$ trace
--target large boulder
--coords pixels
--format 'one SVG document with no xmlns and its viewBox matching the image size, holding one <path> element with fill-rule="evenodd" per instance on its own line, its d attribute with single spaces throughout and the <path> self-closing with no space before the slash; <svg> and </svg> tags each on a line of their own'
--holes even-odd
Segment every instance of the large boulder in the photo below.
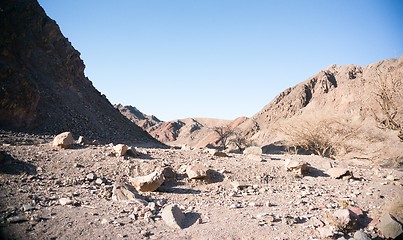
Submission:
<svg viewBox="0 0 403 240">
<path fill-rule="evenodd" d="M 246 156 L 246 158 L 257 161 L 262 161 L 262 149 L 259 147 L 253 146 L 246 148 L 243 152 L 244 156 Z"/>
<path fill-rule="evenodd" d="M 155 171 L 150 174 L 145 176 L 141 176 L 133 178 L 129 178 L 129 181 L 131 185 L 139 191 L 144 192 L 149 192 L 154 191 L 163 183 L 165 179 L 163 174 L 160 172 Z"/>
<path fill-rule="evenodd" d="M 51 146 L 56 147 L 66 148 L 74 144 L 74 140 L 71 132 L 65 132 L 58 134 L 54 139 Z"/>
</svg>

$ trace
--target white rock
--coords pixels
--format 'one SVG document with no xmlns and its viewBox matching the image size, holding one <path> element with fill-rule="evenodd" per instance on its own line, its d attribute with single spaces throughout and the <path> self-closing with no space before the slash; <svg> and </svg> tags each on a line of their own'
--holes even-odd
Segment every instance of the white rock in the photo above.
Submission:
<svg viewBox="0 0 403 240">
<path fill-rule="evenodd" d="M 69 198 L 60 198 L 59 201 L 60 205 L 64 206 L 65 205 L 69 205 L 73 203 L 73 201 Z"/>
<path fill-rule="evenodd" d="M 126 153 L 128 149 L 128 146 L 124 144 L 117 144 L 117 145 L 113 147 L 113 149 L 115 153 L 115 154 L 117 157 L 124 156 Z"/>
<path fill-rule="evenodd" d="M 262 161 L 262 149 L 260 147 L 252 146 L 247 148 L 243 151 L 243 155 L 247 157 L 248 159 L 256 161 Z"/>
<path fill-rule="evenodd" d="M 58 134 L 54 139 L 52 145 L 54 147 L 58 147 L 65 148 L 70 146 L 74 144 L 74 140 L 72 135 L 71 132 L 65 132 Z"/>
</svg>

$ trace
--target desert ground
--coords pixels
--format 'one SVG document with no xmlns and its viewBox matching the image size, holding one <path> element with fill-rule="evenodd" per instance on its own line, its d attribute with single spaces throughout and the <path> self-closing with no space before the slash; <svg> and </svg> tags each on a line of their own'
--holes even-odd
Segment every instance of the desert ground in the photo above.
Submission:
<svg viewBox="0 0 403 240">
<path fill-rule="evenodd" d="M 402 169 L 383 166 L 375 166 L 365 159 L 334 160 L 314 155 L 262 154 L 261 159 L 251 159 L 242 154 L 227 153 L 227 157 L 215 156 L 204 149 L 152 148 L 145 146 L 135 148 L 135 155 L 114 156 L 113 144 L 103 145 L 91 145 L 75 144 L 66 148 L 52 147 L 53 137 L 1 131 L 0 206 L 0 230 L 4 239 L 222 239 L 384 239 L 384 235 L 377 226 L 379 219 L 397 209 L 391 209 L 403 196 Z M 117 199 L 112 194 L 114 185 L 130 186 L 130 177 L 143 176 L 160 169 L 165 169 L 165 181 L 153 192 L 141 192 L 131 189 L 136 196 L 131 199 Z M 164 207 L 177 205 L 185 217 L 177 225 L 161 217 Z M 189 179 L 185 168 L 200 163 L 208 169 L 206 177 L 199 179 Z M 290 159 L 310 164 L 308 172 L 286 171 L 285 162 Z M 347 169 L 350 173 L 338 179 L 327 174 L 330 167 Z M 339 216 L 341 209 L 349 209 L 347 216 Z"/>
</svg>

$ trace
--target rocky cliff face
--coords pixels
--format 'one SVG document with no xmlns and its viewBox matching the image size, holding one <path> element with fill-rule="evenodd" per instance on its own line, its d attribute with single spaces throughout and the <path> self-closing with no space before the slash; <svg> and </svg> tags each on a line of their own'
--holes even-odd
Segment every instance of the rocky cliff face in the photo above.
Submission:
<svg viewBox="0 0 403 240">
<path fill-rule="evenodd" d="M 17 129 L 39 133 L 54 134 L 64 131 L 71 131 L 77 135 L 83 135 L 89 138 L 96 138 L 102 141 L 120 141 L 133 142 L 154 141 L 150 136 L 119 113 L 110 103 L 105 96 L 95 89 L 91 82 L 84 74 L 84 63 L 80 58 L 80 54 L 62 34 L 56 22 L 48 17 L 44 11 L 35 0 L 5 0 L 0 3 L 0 101 L 0 129 Z"/>
</svg>

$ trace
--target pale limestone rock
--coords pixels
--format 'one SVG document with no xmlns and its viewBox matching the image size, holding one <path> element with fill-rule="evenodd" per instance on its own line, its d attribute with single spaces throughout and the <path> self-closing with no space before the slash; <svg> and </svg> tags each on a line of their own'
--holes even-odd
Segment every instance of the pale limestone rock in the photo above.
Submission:
<svg viewBox="0 0 403 240">
<path fill-rule="evenodd" d="M 117 145 L 113 147 L 113 149 L 115 153 L 115 154 L 117 157 L 124 156 L 126 153 L 128 149 L 128 146 L 124 144 L 117 144 Z"/>
<path fill-rule="evenodd" d="M 243 152 L 244 156 L 245 156 L 249 159 L 255 161 L 262 161 L 262 149 L 259 147 L 253 146 L 246 148 Z"/>
<path fill-rule="evenodd" d="M 58 134 L 54 139 L 52 145 L 54 147 L 58 147 L 65 148 L 70 146 L 74 144 L 74 140 L 72 135 L 71 132 L 65 132 Z"/>
<path fill-rule="evenodd" d="M 153 172 L 150 174 L 145 176 L 141 176 L 133 178 L 129 178 L 129 181 L 133 187 L 135 187 L 138 191 L 145 192 L 149 192 L 154 191 L 163 183 L 165 179 L 163 174 L 159 172 Z"/>
</svg>

